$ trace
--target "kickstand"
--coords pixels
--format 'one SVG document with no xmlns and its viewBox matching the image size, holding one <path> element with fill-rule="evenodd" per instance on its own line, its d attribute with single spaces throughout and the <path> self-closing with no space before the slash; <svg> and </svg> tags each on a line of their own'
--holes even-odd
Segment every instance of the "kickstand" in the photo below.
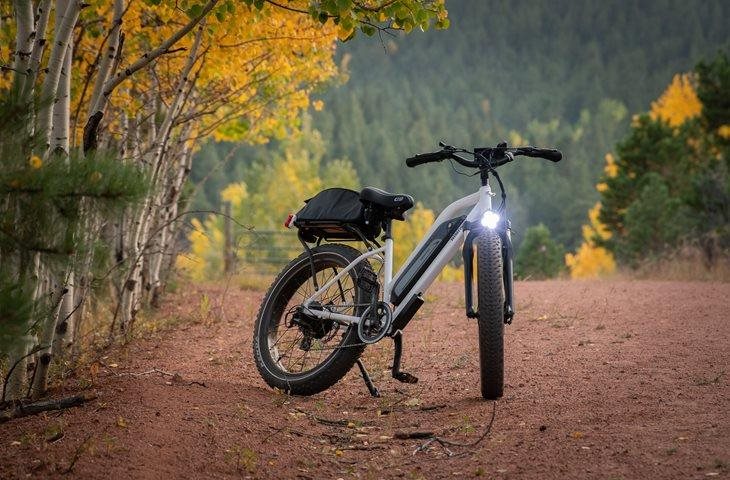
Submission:
<svg viewBox="0 0 730 480">
<path fill-rule="evenodd" d="M 362 361 L 358 358 L 357 363 L 364 381 L 372 397 L 380 397 L 380 393 L 373 383 Z"/>
<path fill-rule="evenodd" d="M 392 369 L 392 374 L 393 378 L 403 383 L 407 383 L 414 384 L 418 382 L 418 378 L 409 373 L 400 371 L 401 358 L 402 354 L 402 332 L 398 329 L 392 337 L 394 342 L 394 357 Z"/>
</svg>

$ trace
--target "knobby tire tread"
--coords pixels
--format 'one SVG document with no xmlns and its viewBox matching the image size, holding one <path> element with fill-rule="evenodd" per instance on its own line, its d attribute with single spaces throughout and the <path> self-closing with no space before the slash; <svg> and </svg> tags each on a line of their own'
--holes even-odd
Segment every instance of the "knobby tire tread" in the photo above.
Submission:
<svg viewBox="0 0 730 480">
<path fill-rule="evenodd" d="M 361 343 L 355 327 L 350 327 L 344 339 L 332 357 L 308 375 L 298 379 L 288 373 L 279 371 L 280 377 L 273 375 L 269 369 L 277 369 L 276 365 L 268 365 L 261 348 L 269 349 L 265 338 L 261 336 L 262 322 L 267 321 L 265 332 L 269 328 L 268 317 L 263 316 L 271 314 L 271 309 L 276 309 L 277 299 L 270 298 L 285 289 L 287 283 L 304 274 L 293 270 L 305 259 L 307 280 L 312 277 L 306 251 L 291 262 L 283 269 L 272 283 L 262 301 L 255 324 L 253 346 L 255 362 L 259 373 L 268 385 L 294 395 L 312 395 L 324 391 L 339 381 L 354 365 L 364 350 L 366 345 L 355 345 Z M 340 267 L 344 267 L 362 254 L 350 246 L 339 244 L 326 244 L 311 249 L 316 261 L 327 261 L 327 257 L 345 259 Z M 358 277 L 364 269 L 373 270 L 368 261 L 362 261 L 354 269 Z M 358 299 L 365 294 L 358 287 Z M 356 314 L 362 314 L 363 307 Z M 289 298 L 284 301 L 285 306 Z M 260 345 L 263 339 L 264 345 Z"/>
<path fill-rule="evenodd" d="M 483 398 L 493 400 L 499 398 L 503 395 L 504 375 L 504 304 L 502 247 L 500 237 L 494 231 L 486 231 L 476 238 L 477 254 L 478 329 L 480 359 L 481 385 L 481 391 Z"/>
</svg>

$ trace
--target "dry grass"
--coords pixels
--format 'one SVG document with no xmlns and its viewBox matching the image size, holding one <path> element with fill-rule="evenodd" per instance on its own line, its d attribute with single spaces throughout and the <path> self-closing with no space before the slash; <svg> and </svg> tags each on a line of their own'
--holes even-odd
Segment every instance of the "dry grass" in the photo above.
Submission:
<svg viewBox="0 0 730 480">
<path fill-rule="evenodd" d="M 647 260 L 634 270 L 622 269 L 616 276 L 626 278 L 683 281 L 697 281 L 720 282 L 726 283 L 730 282 L 730 254 L 726 253 L 718 256 L 712 265 L 708 265 L 701 251 L 697 248 L 687 247 L 663 258 Z"/>
</svg>

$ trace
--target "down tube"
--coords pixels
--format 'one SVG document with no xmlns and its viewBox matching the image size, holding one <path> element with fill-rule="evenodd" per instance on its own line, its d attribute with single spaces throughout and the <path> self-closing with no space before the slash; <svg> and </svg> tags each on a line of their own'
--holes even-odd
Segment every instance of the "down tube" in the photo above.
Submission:
<svg viewBox="0 0 730 480">
<path fill-rule="evenodd" d="M 407 300 L 415 294 L 423 294 L 431 285 L 451 258 L 457 253 L 463 244 L 464 238 L 464 231 L 462 225 L 454 234 L 438 255 L 411 289 L 403 297 L 403 301 L 399 304 L 394 313 L 395 319 L 407 304 Z"/>
</svg>

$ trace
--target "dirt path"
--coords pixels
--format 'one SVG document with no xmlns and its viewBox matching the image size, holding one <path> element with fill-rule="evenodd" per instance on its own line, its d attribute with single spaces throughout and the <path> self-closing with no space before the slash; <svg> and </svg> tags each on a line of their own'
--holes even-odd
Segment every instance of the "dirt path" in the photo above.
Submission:
<svg viewBox="0 0 730 480">
<path fill-rule="evenodd" d="M 729 477 L 730 458 L 730 284 L 646 282 L 553 282 L 518 283 L 518 315 L 506 336 L 506 396 L 496 404 L 496 416 L 490 434 L 475 447 L 451 447 L 452 457 L 436 443 L 414 454 L 424 440 L 394 440 L 395 432 L 430 431 L 459 443 L 478 439 L 491 418 L 493 403 L 479 400 L 475 323 L 464 318 L 461 285 L 443 284 L 433 287 L 426 305 L 406 331 L 405 369 L 421 378 L 417 385 L 399 384 L 386 376 L 393 342 L 384 342 L 367 353 L 367 362 L 384 397 L 371 399 L 355 370 L 328 392 L 309 398 L 292 398 L 269 390 L 256 374 L 250 347 L 253 318 L 262 294 L 242 291 L 228 292 L 223 313 L 214 310 L 222 289 L 189 290 L 168 299 L 162 317 L 188 319 L 166 335 L 155 333 L 108 357 L 96 375 L 80 374 L 79 383 L 92 381 L 100 399 L 80 408 L 0 424 L 0 478 L 68 477 L 85 478 L 464 478 L 595 478 L 608 479 Z M 180 375 L 170 378 L 156 372 L 136 376 L 153 368 Z"/>
</svg>

